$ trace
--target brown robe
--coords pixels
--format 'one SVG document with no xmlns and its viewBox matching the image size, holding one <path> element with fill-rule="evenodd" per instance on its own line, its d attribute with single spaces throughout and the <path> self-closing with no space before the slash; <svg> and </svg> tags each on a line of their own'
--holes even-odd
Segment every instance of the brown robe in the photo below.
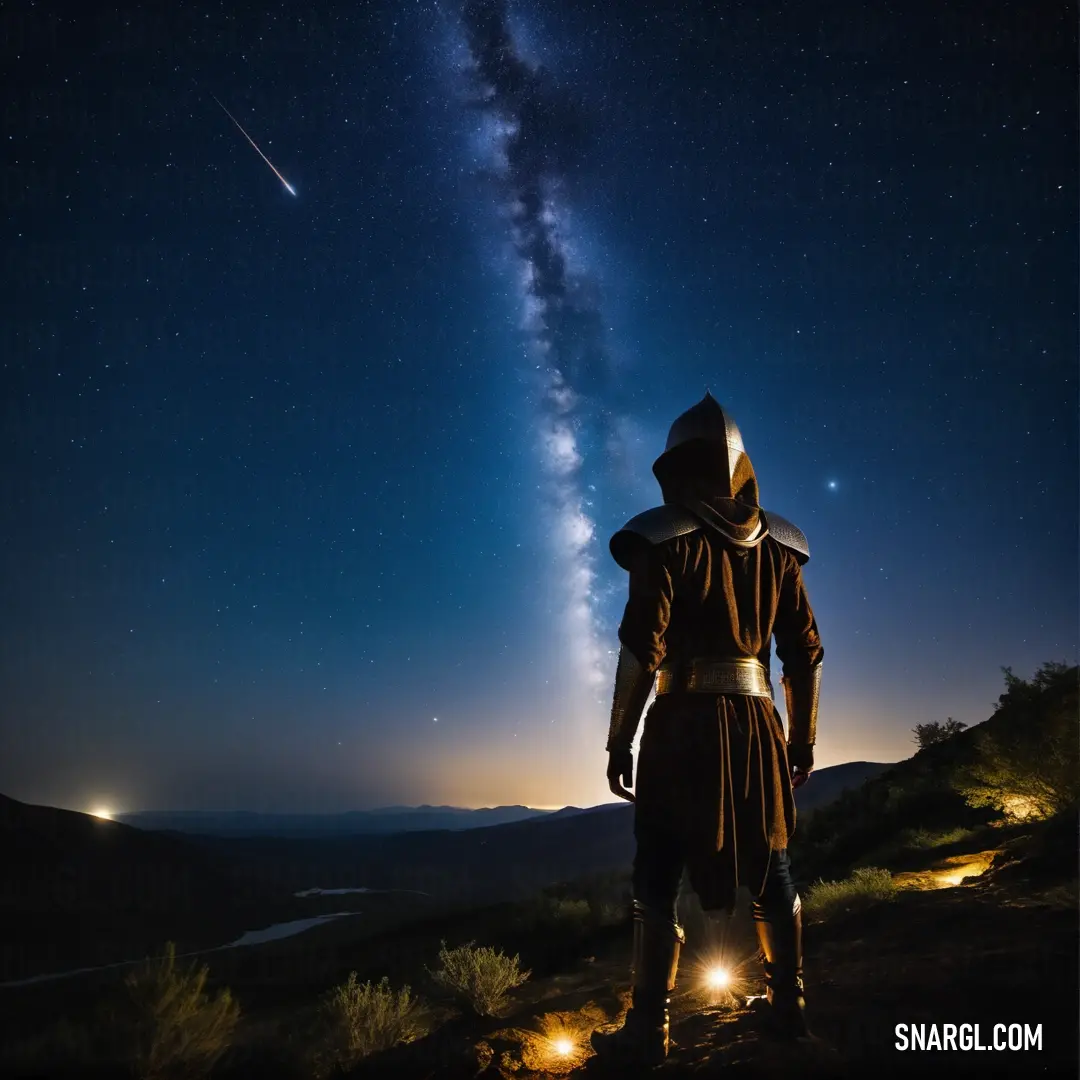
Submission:
<svg viewBox="0 0 1080 1080">
<path fill-rule="evenodd" d="M 740 884 L 759 894 L 772 852 L 786 848 L 795 827 L 795 810 L 783 726 L 771 699 L 750 696 L 673 693 L 659 696 L 645 717 L 635 787 L 637 821 L 674 837 L 683 851 L 693 886 L 706 910 L 729 907 Z M 823 649 L 795 555 L 768 535 L 754 547 L 739 548 L 710 527 L 641 550 L 630 576 L 629 597 L 619 631 L 620 640 L 650 674 L 664 662 L 702 657 L 754 657 L 769 665 L 772 634 L 786 675 L 801 673 L 822 660 Z"/>
</svg>

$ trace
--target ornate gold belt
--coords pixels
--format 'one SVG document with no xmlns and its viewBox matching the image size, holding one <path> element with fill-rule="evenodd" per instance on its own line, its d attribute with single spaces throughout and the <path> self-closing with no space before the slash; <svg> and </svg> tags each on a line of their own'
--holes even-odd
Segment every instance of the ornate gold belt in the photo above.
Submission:
<svg viewBox="0 0 1080 1080">
<path fill-rule="evenodd" d="M 719 659 L 711 658 L 696 658 L 685 662 L 661 666 L 657 673 L 656 695 L 679 692 L 723 694 L 741 694 L 772 698 L 772 692 L 764 665 L 752 658 Z"/>
</svg>

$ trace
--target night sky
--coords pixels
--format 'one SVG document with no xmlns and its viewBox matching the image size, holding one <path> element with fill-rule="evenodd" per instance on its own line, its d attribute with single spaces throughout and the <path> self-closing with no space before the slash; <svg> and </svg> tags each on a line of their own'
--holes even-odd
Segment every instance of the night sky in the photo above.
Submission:
<svg viewBox="0 0 1080 1080">
<path fill-rule="evenodd" d="M 289 0 L 264 11 L 241 4 L 3 6 L 5 235 L 0 614 L 0 791 L 18 799 L 74 808 L 325 811 L 414 803 L 584 805 L 607 801 L 604 748 L 625 579 L 606 551 L 611 532 L 661 498 L 650 470 L 673 419 L 710 390 L 735 416 L 759 479 L 762 502 L 806 531 L 813 556 L 804 574 L 826 649 L 817 763 L 900 760 L 914 752 L 910 729 L 921 721 L 986 719 L 1003 688 L 1002 665 L 1028 677 L 1045 660 L 1077 661 L 1077 42 L 1074 4 L 979 2 L 760 4 L 380 1 L 320 10 Z"/>
</svg>

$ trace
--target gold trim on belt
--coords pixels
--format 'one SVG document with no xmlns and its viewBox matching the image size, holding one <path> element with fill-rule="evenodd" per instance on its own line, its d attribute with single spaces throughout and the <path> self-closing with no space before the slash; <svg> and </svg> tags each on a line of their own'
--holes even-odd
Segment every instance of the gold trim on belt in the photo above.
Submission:
<svg viewBox="0 0 1080 1080">
<path fill-rule="evenodd" d="M 772 698 L 772 692 L 764 665 L 752 658 L 719 659 L 711 658 L 696 658 L 686 662 L 661 666 L 657 672 L 656 695 L 675 692 L 688 692 L 722 694 L 741 694 Z"/>
</svg>

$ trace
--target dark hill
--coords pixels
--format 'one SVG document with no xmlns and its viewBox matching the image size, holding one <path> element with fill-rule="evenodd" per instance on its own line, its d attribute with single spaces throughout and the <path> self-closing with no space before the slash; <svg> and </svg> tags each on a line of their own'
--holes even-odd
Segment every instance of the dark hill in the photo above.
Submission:
<svg viewBox="0 0 1080 1080">
<path fill-rule="evenodd" d="M 271 887 L 281 894 L 311 888 L 418 889 L 450 902 L 480 903 L 526 898 L 548 885 L 593 874 L 628 869 L 633 859 L 633 807 L 616 802 L 583 810 L 570 807 L 538 818 L 468 830 L 416 832 L 387 836 L 370 835 L 314 838 L 255 838 L 240 840 L 200 836 L 196 842 L 233 864 L 238 887 L 261 894 Z M 816 789 L 816 806 L 821 806 L 860 783 L 863 776 L 889 768 L 885 765 L 861 762 L 821 769 L 799 793 L 801 807 Z"/>
<path fill-rule="evenodd" d="M 227 880 L 223 867 L 198 848 L 170 835 L 144 832 L 120 823 L 66 810 L 25 804 L 0 794 L 0 857 L 6 870 L 0 881 L 0 905 L 39 908 L 57 912 L 112 910 L 173 911 L 205 902 L 213 894 L 220 903 Z"/>
<path fill-rule="evenodd" d="M 62 970 L 138 956 L 160 946 L 164 934 L 197 944 L 218 943 L 221 933 L 242 932 L 242 916 L 231 896 L 228 870 L 211 854 L 172 836 L 145 832 L 114 822 L 70 811 L 26 804 L 0 795 L 0 982 L 50 970 Z"/>
<path fill-rule="evenodd" d="M 846 791 L 857 789 L 867 781 L 894 767 L 893 764 L 858 761 L 837 765 L 814 771 L 809 781 L 795 793 L 797 810 L 804 813 L 826 805 L 834 801 Z"/>
<path fill-rule="evenodd" d="M 517 899 L 530 895 L 549 883 L 628 866 L 633 856 L 632 809 L 629 805 L 613 807 L 610 812 L 548 815 L 543 818 L 475 829 L 307 839 L 191 837 L 192 842 L 233 864 L 235 885 L 246 894 L 263 895 L 270 887 L 283 894 L 314 887 L 341 888 L 412 889 L 429 893 L 449 902 Z"/>
<path fill-rule="evenodd" d="M 974 830 L 1003 819 L 1002 807 L 994 799 L 1012 792 L 1052 790 L 1060 805 L 1050 810 L 1076 805 L 1078 771 L 1076 734 L 1077 668 L 1049 663 L 1028 682 L 1006 673 L 1007 691 L 1001 695 L 996 711 L 985 721 L 919 750 L 913 757 L 885 769 L 854 790 L 846 791 L 828 805 L 816 808 L 796 834 L 792 848 L 802 874 L 841 878 L 856 864 L 890 866 L 889 858 L 914 844 L 925 847 L 934 837 Z M 964 794 L 974 766 L 992 761 L 992 769 L 982 772 L 990 798 L 985 804 Z M 993 744 L 997 748 L 989 758 L 984 751 Z"/>
</svg>

